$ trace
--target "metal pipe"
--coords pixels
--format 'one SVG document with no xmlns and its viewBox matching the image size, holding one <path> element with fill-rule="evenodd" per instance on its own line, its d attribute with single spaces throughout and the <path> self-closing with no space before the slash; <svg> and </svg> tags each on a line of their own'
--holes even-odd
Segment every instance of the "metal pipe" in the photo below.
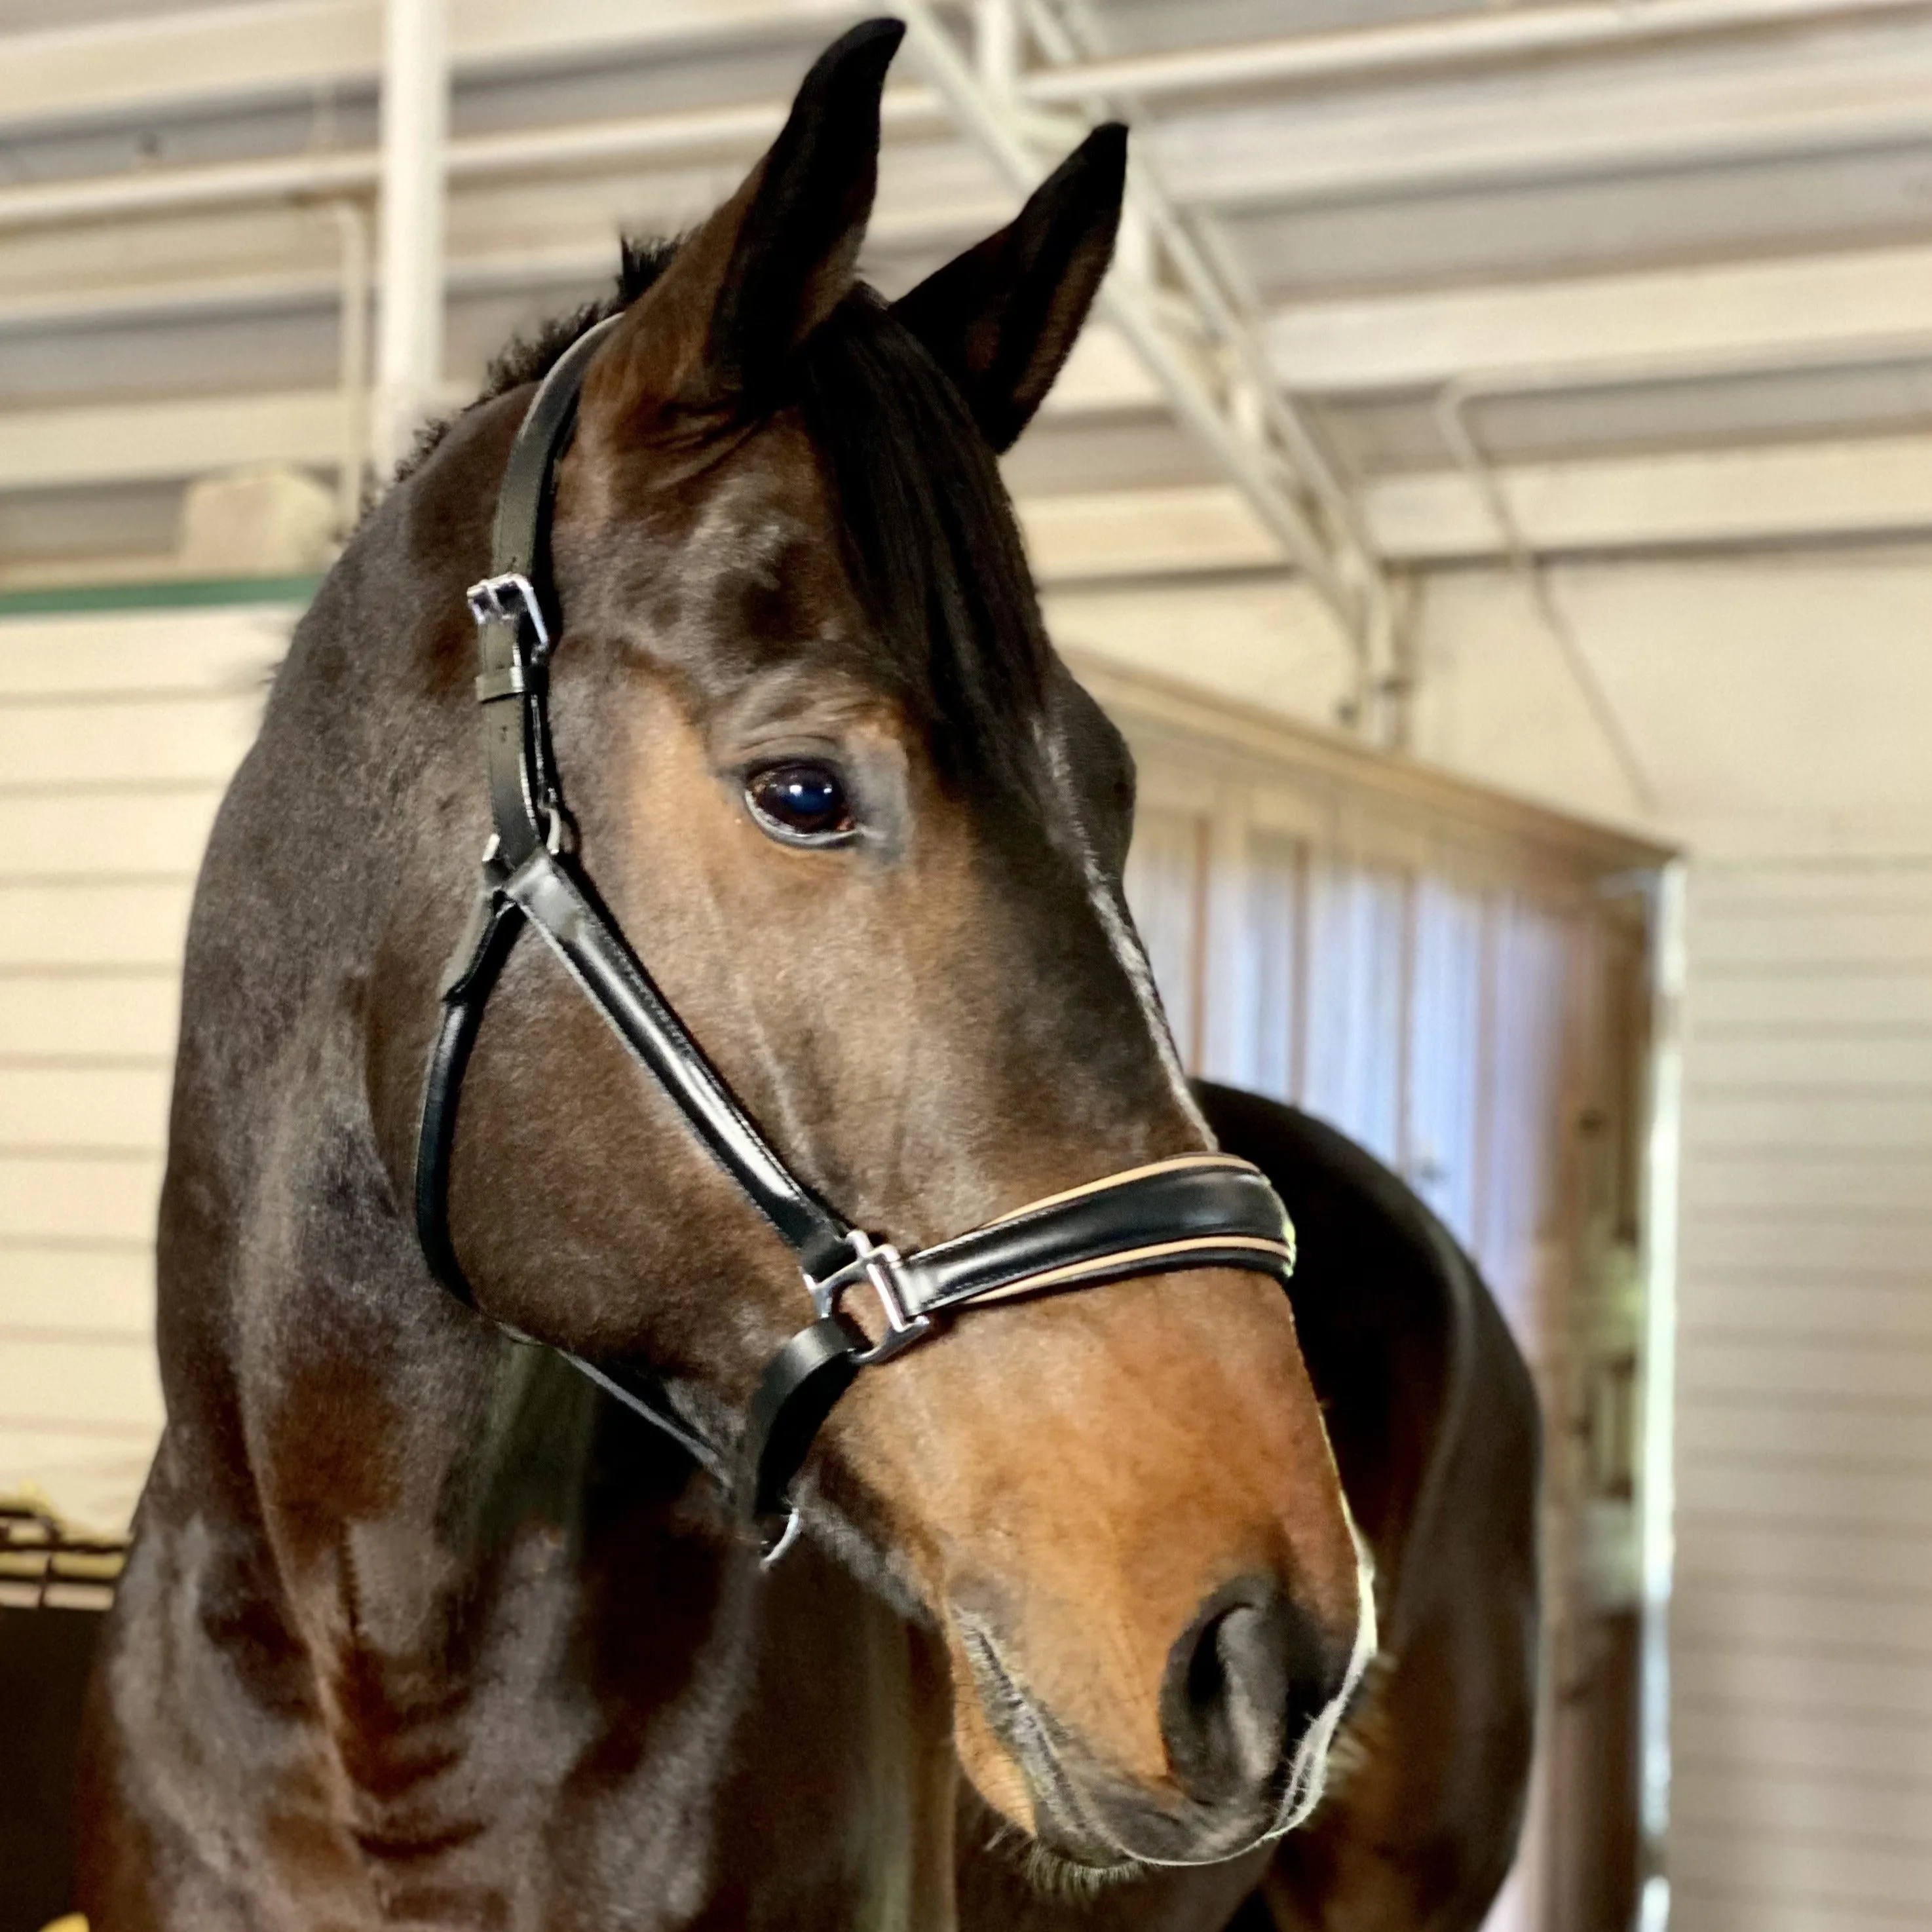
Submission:
<svg viewBox="0 0 1932 1932">
<path fill-rule="evenodd" d="M 338 362 L 344 414 L 344 448 L 338 475 L 338 520 L 340 535 L 346 539 L 359 518 L 368 448 L 369 398 L 370 303 L 371 285 L 368 222 L 360 205 L 340 200 L 328 205 L 340 238 L 340 274 Z"/>
<path fill-rule="evenodd" d="M 119 175 L 0 188 L 0 230 L 28 228 L 116 218 L 181 213 L 211 208 L 371 190 L 379 182 L 378 154 L 367 150 L 334 154 L 314 152 L 212 166 L 133 171 Z"/>
<path fill-rule="evenodd" d="M 1217 243 L 1198 214 L 1181 209 L 1164 185 L 1158 163 L 1142 148 L 1130 171 L 1124 236 L 1150 256 L 1150 241 L 1156 238 L 1197 311 L 1232 359 L 1231 405 L 1248 406 L 1287 457 L 1296 480 L 1308 489 L 1326 520 L 1328 544 L 1340 553 L 1334 563 L 1348 602 L 1346 619 L 1364 698 L 1355 715 L 1365 733 L 1372 728 L 1366 693 L 1381 678 L 1379 641 L 1393 631 L 1382 568 L 1365 513 L 1339 474 L 1326 448 L 1271 367 L 1256 326 L 1261 305 L 1231 250 Z M 1077 0 L 1028 0 L 1028 15 L 1037 44 L 1063 71 L 1102 52 L 1101 28 Z M 1096 93 L 1082 97 L 1081 111 L 1090 122 L 1118 112 L 1138 119 L 1144 107 L 1139 98 Z"/>
<path fill-rule="evenodd" d="M 1112 277 L 1100 291 L 1100 307 L 1132 346 L 1181 420 L 1210 447 L 1272 535 L 1352 635 L 1355 618 L 1349 593 L 1317 535 L 1268 474 L 1259 449 L 1238 436 L 1223 418 L 1137 292 Z M 1024 194 L 1036 186 L 1043 171 L 1014 128 L 988 105 L 958 49 L 922 0 L 905 0 L 902 9 L 912 45 L 956 119 L 988 154 L 1015 189 Z"/>
<path fill-rule="evenodd" d="M 646 160 L 688 160 L 754 155 L 771 142 L 785 123 L 790 104 L 770 100 L 645 116 L 467 137 L 449 144 L 448 158 L 449 178 L 460 180 Z M 888 90 L 881 99 L 881 125 L 886 130 L 917 134 L 940 131 L 946 124 L 943 104 L 931 88 L 900 87 Z"/>
<path fill-rule="evenodd" d="M 119 175 L 0 188 L 0 230 L 179 212 L 376 190 L 384 179 L 385 150 L 316 151 L 243 162 L 128 172 Z M 754 154 L 776 135 L 789 111 L 784 102 L 765 101 L 629 118 L 470 136 L 442 144 L 447 178 L 460 182 L 651 160 L 682 161 Z M 946 125 L 942 103 L 930 88 L 902 88 L 887 92 L 882 104 L 882 123 L 888 129 L 916 134 L 938 131 Z"/>
<path fill-rule="evenodd" d="M 257 103 L 299 98 L 318 85 L 353 87 L 376 80 L 374 7 L 365 0 L 257 0 L 256 4 L 201 8 L 161 21 L 118 22 L 10 37 L 9 52 L 23 76 L 0 92 L 0 124 L 40 130 L 98 123 L 104 115 L 164 118 L 184 111 L 217 112 L 225 101 Z M 1106 62 L 1098 85 L 1156 100 L 1274 83 L 1306 88 L 1343 86 L 1390 74 L 1455 70 L 1528 57 L 1589 53 L 1675 38 L 1712 37 L 1921 11 L 1928 0 L 1557 0 L 1551 5 L 1479 10 L 1318 34 L 1136 56 Z M 713 30 L 695 17 L 668 28 L 649 7 L 634 10 L 636 32 L 624 34 L 612 16 L 595 39 L 572 40 L 566 19 L 553 22 L 543 8 L 484 8 L 459 19 L 453 57 L 464 77 L 598 61 L 673 40 L 722 44 L 763 31 L 796 32 L 800 10 L 791 4 L 719 6 Z M 1041 101 L 1072 100 L 1091 82 L 1070 74 L 1034 76 Z M 48 117 L 41 74 L 49 69 L 76 98 L 70 111 Z M 94 91 L 74 82 L 83 63 L 109 78 Z M 830 3 L 807 10 L 834 27 L 840 10 Z M 164 76 L 144 89 L 137 75 L 145 68 Z"/>
<path fill-rule="evenodd" d="M 1442 392 L 1436 412 L 1438 430 L 1454 457 L 1485 506 L 1509 564 L 1554 642 L 1601 736 L 1608 744 L 1640 807 L 1648 813 L 1657 807 L 1656 791 L 1631 740 L 1574 630 L 1557 602 L 1541 565 L 1510 506 L 1499 478 L 1480 447 L 1464 412 L 1468 397 L 1452 382 Z"/>
<path fill-rule="evenodd" d="M 1634 388 L 1653 384 L 1876 367 L 1932 360 L 1932 332 L 1922 330 L 1833 345 L 1752 345 L 1735 351 L 1678 352 L 1542 365 L 1504 374 L 1454 379 L 1438 392 L 1435 412 L 1439 434 L 1484 504 L 1510 567 L 1522 583 L 1641 804 L 1648 810 L 1655 806 L 1655 790 L 1566 615 L 1556 602 L 1537 548 L 1524 529 L 1476 432 L 1469 412 L 1481 402 L 1508 398 Z"/>
<path fill-rule="evenodd" d="M 975 58 L 981 82 L 998 98 L 1011 100 L 1022 69 L 1022 38 L 1016 0 L 974 0 L 973 20 Z"/>
<path fill-rule="evenodd" d="M 440 380 L 442 360 L 446 160 L 449 88 L 446 0 L 385 0 L 385 61 L 381 105 L 381 293 L 376 348 L 377 410 L 374 431 L 377 461 L 387 469 L 407 450 Z"/>
<path fill-rule="evenodd" d="M 1643 1292 L 1640 1440 L 1636 1497 L 1642 1544 L 1639 1826 L 1647 1873 L 1636 1922 L 1641 1932 L 1667 1932 L 1670 1887 L 1664 1874 L 1671 1814 L 1670 1613 L 1675 1578 L 1675 1468 L 1680 1191 L 1684 1102 L 1684 1005 L 1687 972 L 1686 863 L 1680 857 L 1666 864 L 1648 884 L 1649 1034 L 1640 1202 Z"/>
</svg>

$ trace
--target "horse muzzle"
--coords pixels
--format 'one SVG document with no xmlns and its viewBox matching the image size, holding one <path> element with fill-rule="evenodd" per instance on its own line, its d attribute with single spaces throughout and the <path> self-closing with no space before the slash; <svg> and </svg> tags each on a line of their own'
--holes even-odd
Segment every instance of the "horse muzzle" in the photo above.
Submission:
<svg viewBox="0 0 1932 1932">
<path fill-rule="evenodd" d="M 1212 1593 L 1172 1646 L 1159 1696 L 1159 1722 L 1166 1772 L 1153 1780 L 1112 1763 L 1031 1692 L 999 1636 L 984 1618 L 962 1614 L 957 1624 L 988 1726 L 1022 1777 L 1031 1802 L 1033 1835 L 1046 1850 L 1073 1864 L 1089 1867 L 1208 1864 L 1238 1856 L 1301 1822 L 1320 1796 L 1329 1743 L 1359 1672 L 1362 1637 L 1339 1642 L 1270 1577 L 1243 1576 Z"/>
</svg>

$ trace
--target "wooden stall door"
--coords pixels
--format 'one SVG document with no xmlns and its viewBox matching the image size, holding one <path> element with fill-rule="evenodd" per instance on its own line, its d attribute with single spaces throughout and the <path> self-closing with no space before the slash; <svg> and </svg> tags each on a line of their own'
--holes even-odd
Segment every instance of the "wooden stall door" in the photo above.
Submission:
<svg viewBox="0 0 1932 1932">
<path fill-rule="evenodd" d="M 1638 1152 L 1645 1125 L 1646 901 L 1605 892 L 1592 868 L 1558 870 L 1442 838 L 1334 793 L 1286 810 L 1298 782 L 1292 770 L 1276 773 L 1273 812 L 1210 764 L 1194 772 L 1167 751 L 1154 758 L 1126 878 L 1128 897 L 1190 1070 L 1290 1101 L 1331 1122 L 1408 1179 L 1478 1261 L 1533 1367 L 1547 1420 L 1544 1522 L 1547 1639 L 1539 1768 L 1522 1859 L 1491 1922 L 1501 1932 L 1622 1932 L 1631 1923 L 1641 1875 L 1638 1823 L 1640 1630 L 1634 1466 L 1641 1284 L 1636 1273 Z"/>
</svg>

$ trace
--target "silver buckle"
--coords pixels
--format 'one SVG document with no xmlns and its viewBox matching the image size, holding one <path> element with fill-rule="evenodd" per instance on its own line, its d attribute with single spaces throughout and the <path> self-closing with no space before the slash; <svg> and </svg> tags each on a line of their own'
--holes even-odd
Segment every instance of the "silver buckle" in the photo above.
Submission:
<svg viewBox="0 0 1932 1932">
<path fill-rule="evenodd" d="M 488 622 L 514 620 L 527 622 L 541 651 L 548 651 L 551 641 L 535 588 L 524 573 L 512 572 L 484 578 L 472 585 L 466 593 L 468 606 L 475 622 L 480 626 Z"/>
<path fill-rule="evenodd" d="M 931 1316 L 908 1312 L 900 1272 L 904 1261 L 891 1244 L 874 1244 L 863 1232 L 854 1228 L 846 1238 L 854 1252 L 854 1259 L 822 1281 L 806 1278 L 820 1320 L 832 1316 L 847 1291 L 862 1280 L 870 1285 L 877 1297 L 886 1321 L 886 1331 L 873 1346 L 856 1358 L 858 1366 L 868 1366 L 892 1358 L 926 1335 L 933 1327 Z"/>
<path fill-rule="evenodd" d="M 769 1547 L 761 1551 L 759 1561 L 761 1569 L 769 1569 L 778 1563 L 792 1547 L 802 1532 L 802 1520 L 799 1510 L 794 1505 L 788 1509 L 785 1522 L 781 1532 Z"/>
</svg>

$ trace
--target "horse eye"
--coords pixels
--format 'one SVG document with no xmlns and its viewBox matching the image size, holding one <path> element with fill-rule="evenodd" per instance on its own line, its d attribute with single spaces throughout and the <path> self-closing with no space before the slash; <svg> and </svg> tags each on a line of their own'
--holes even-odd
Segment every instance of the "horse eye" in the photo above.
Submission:
<svg viewBox="0 0 1932 1932">
<path fill-rule="evenodd" d="M 773 835 L 789 841 L 818 843 L 840 840 L 856 830 L 850 806 L 843 783 L 836 773 L 822 764 L 800 762 L 775 765 L 752 773 L 746 782 L 746 796 L 755 818 Z"/>
</svg>

